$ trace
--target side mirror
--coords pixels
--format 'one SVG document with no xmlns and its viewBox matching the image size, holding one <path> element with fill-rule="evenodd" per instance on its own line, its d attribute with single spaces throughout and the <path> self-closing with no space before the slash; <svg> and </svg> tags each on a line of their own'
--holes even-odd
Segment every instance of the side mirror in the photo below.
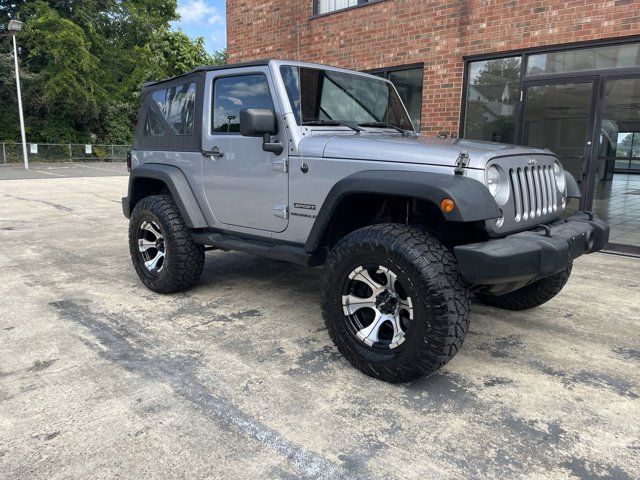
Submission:
<svg viewBox="0 0 640 480">
<path fill-rule="evenodd" d="M 277 125 L 275 111 L 268 109 L 242 109 L 240 112 L 240 129 L 241 135 L 251 137 L 263 137 L 262 150 L 280 155 L 284 149 L 280 141 L 271 142 L 271 135 L 277 134 Z"/>
<path fill-rule="evenodd" d="M 277 133 L 275 113 L 271 110 L 267 109 L 242 109 L 240 112 L 240 129 L 241 135 L 251 137 L 260 137 L 266 134 L 271 135 Z"/>
</svg>

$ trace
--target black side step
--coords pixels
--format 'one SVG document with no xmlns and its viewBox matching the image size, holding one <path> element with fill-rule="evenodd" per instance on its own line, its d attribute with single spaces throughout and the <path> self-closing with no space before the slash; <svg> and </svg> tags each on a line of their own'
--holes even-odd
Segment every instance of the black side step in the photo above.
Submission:
<svg viewBox="0 0 640 480">
<path fill-rule="evenodd" d="M 313 255 L 305 251 L 303 246 L 270 243 L 251 238 L 244 238 L 228 234 L 218 232 L 212 233 L 193 233 L 192 236 L 195 242 L 200 244 L 213 246 L 219 249 L 239 251 L 254 254 L 260 256 L 289 262 L 304 266 L 315 266 L 318 264 L 313 261 Z"/>
</svg>

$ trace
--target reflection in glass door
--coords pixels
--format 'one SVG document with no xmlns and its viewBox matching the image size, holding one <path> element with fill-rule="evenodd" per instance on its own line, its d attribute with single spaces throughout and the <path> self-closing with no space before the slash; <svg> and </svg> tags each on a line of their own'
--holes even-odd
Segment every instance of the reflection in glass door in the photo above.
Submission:
<svg viewBox="0 0 640 480">
<path fill-rule="evenodd" d="M 640 247 L 640 77 L 633 78 L 613 78 L 604 80 L 602 104 L 602 115 L 596 171 L 596 189 L 593 210 L 609 222 L 611 228 L 610 243 Z"/>
<path fill-rule="evenodd" d="M 558 156 L 564 166 L 584 188 L 588 171 L 588 162 L 591 148 L 592 114 L 594 82 L 580 82 L 525 85 L 526 103 L 523 126 L 523 144 L 528 146 L 548 148 Z"/>
</svg>

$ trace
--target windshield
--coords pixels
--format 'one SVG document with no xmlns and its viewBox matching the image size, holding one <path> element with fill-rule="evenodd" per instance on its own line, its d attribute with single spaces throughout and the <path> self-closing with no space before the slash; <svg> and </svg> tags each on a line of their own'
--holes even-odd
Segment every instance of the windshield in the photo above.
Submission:
<svg viewBox="0 0 640 480">
<path fill-rule="evenodd" d="M 292 66 L 281 66 L 281 73 L 297 123 L 301 125 L 344 122 L 355 125 L 362 124 L 366 126 L 383 126 L 370 124 L 382 122 L 407 130 L 413 131 L 414 129 L 402 102 L 391 84 L 385 81 L 353 74 L 312 68 Z"/>
</svg>

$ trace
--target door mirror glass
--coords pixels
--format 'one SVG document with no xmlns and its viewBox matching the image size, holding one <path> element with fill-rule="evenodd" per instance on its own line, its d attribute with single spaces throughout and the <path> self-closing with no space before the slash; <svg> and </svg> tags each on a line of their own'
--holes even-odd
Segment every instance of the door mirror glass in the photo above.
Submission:
<svg viewBox="0 0 640 480">
<path fill-rule="evenodd" d="M 251 137 L 261 137 L 265 135 L 273 135 L 277 133 L 276 123 L 276 119 L 274 111 L 269 109 L 251 109 L 242 109 L 240 112 L 240 129 L 241 135 Z"/>
</svg>

